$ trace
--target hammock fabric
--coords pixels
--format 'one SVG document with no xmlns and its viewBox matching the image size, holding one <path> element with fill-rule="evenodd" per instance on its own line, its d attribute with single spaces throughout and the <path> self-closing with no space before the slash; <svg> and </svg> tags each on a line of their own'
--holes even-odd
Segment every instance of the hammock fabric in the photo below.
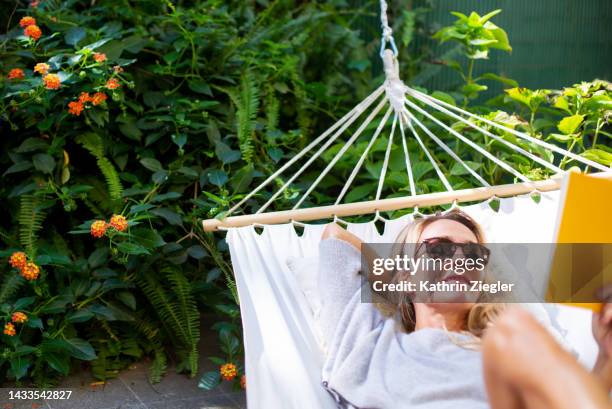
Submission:
<svg viewBox="0 0 612 409">
<path fill-rule="evenodd" d="M 244 336 L 246 374 L 248 379 L 247 400 L 249 409 L 335 408 L 335 401 L 321 385 L 321 370 L 324 358 L 322 346 L 317 341 L 314 319 L 298 283 L 286 263 L 289 257 L 317 257 L 319 243 L 324 225 L 305 224 L 302 236 L 298 236 L 292 223 L 276 225 L 266 225 L 260 234 L 253 225 L 229 229 L 227 236 L 239 294 Z M 538 204 L 529 196 L 501 199 L 498 211 L 494 211 L 486 202 L 462 208 L 482 225 L 490 242 L 508 243 L 515 242 L 547 243 L 552 241 L 560 192 L 542 193 Z M 574 309 L 557 307 L 551 314 L 564 324 L 560 330 L 565 339 L 582 352 L 579 357 L 589 366 L 595 360 L 596 346 L 590 336 L 590 313 Z M 349 224 L 347 229 L 368 242 L 393 242 L 400 229 L 413 219 L 410 215 L 385 222 L 384 234 L 379 235 L 374 222 Z M 576 334 L 562 333 L 576 330 Z M 569 321 L 561 318 L 569 315 Z M 313 268 L 312 274 L 318 274 Z"/>
</svg>

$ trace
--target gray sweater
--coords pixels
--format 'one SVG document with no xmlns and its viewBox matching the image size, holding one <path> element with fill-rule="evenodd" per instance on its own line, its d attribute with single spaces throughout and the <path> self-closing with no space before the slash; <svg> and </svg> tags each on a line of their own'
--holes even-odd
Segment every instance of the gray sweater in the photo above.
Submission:
<svg viewBox="0 0 612 409">
<path fill-rule="evenodd" d="M 348 243 L 335 239 L 328 239 L 320 242 L 319 273 L 318 279 L 322 300 L 320 324 L 323 337 L 327 347 L 327 354 L 322 373 L 323 386 L 331 393 L 340 408 L 387 409 L 405 408 L 416 409 L 457 409 L 464 408 L 473 409 L 488 408 L 482 372 L 481 353 L 457 345 L 457 340 L 468 340 L 467 336 L 454 333 L 454 343 L 446 331 L 441 329 L 422 329 L 409 334 L 399 330 L 397 319 L 383 317 L 373 304 L 361 302 L 359 270 L 361 266 L 361 253 Z"/>
</svg>

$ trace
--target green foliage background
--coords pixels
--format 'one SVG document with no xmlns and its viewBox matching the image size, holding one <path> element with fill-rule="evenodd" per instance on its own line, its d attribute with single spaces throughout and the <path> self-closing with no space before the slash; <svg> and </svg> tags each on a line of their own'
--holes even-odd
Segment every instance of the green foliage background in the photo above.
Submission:
<svg viewBox="0 0 612 409">
<path fill-rule="evenodd" d="M 7 22 L 8 32 L 0 38 L 3 77 L 0 92 L 1 168 L 4 174 L 0 192 L 4 213 L 0 227 L 3 258 L 21 249 L 43 269 L 39 280 L 27 282 L 5 263 L 1 266 L 0 317 L 7 323 L 13 311 L 26 311 L 30 318 L 15 337 L 1 335 L 0 377 L 50 385 L 86 360 L 99 380 L 111 377 L 134 360 L 152 357 L 150 380 L 159 381 L 170 364 L 193 377 L 198 373 L 199 348 L 201 315 L 212 311 L 220 318 L 215 327 L 224 356 L 213 361 L 241 363 L 241 350 L 238 300 L 223 236 L 203 233 L 199 221 L 220 215 L 383 81 L 376 68 L 379 41 L 364 42 L 355 22 L 369 11 L 348 8 L 344 2 L 244 1 L 199 0 L 181 2 L 100 0 L 94 3 L 48 0 L 33 9 L 18 9 Z M 474 78 L 461 62 L 443 61 L 458 72 L 465 83 L 460 89 L 434 95 L 449 102 L 463 105 L 492 119 L 571 148 L 609 166 L 612 161 L 609 139 L 610 83 L 587 83 L 561 91 L 519 89 L 513 81 L 493 74 Z M 411 55 L 402 72 L 408 80 L 418 73 L 432 50 L 411 50 L 411 39 L 428 33 L 420 10 L 400 12 L 394 21 L 402 52 Z M 368 141 L 359 140 L 304 206 L 332 202 Z M 386 145 L 385 136 L 373 148 L 368 165 L 345 200 L 350 202 L 373 197 Z M 549 172 L 457 123 L 453 126 L 536 180 Z M 512 178 L 449 136 L 450 146 L 491 183 L 512 182 Z M 284 208 L 293 203 L 342 145 L 334 144 L 311 171 L 306 173 L 277 200 L 273 207 Z M 400 144 L 393 147 L 385 197 L 409 194 Z M 419 193 L 444 188 L 412 139 L 408 147 L 421 155 L 413 158 Z M 107 220 L 114 214 L 123 214 L 131 223 L 126 233 L 112 231 L 100 240 L 88 235 L 93 219 Z M 103 105 L 88 108 L 79 116 L 69 115 L 67 105 L 83 92 L 105 91 L 110 97 Z M 447 154 L 436 151 L 439 163 L 455 189 L 475 185 Z M 47 62 L 63 82 L 59 91 L 46 90 L 32 68 L 39 62 Z M 25 14 L 35 17 L 44 34 L 36 43 L 23 37 L 17 21 Z M 485 104 L 473 105 L 488 80 L 500 82 L 510 90 Z M 243 211 L 250 212 L 266 201 L 286 180 L 287 175 L 248 203 Z M 467 46 L 470 63 L 486 55 L 481 48 L 508 49 L 509 45 L 480 42 L 478 52 Z M 573 163 L 523 143 L 524 148 L 567 168 Z M 464 16 L 444 36 L 449 42 L 467 18 L 482 26 L 481 17 Z M 27 78 L 18 82 L 5 78 L 11 68 L 23 68 Z M 492 37 L 485 26 L 470 32 L 470 40 Z M 202 377 L 201 387 L 213 387 L 218 381 L 218 374 Z M 103 86 L 110 77 L 118 79 L 122 87 L 112 91 Z M 93 52 L 105 53 L 107 62 L 94 63 Z M 509 133 L 499 135 L 519 144 Z"/>
</svg>

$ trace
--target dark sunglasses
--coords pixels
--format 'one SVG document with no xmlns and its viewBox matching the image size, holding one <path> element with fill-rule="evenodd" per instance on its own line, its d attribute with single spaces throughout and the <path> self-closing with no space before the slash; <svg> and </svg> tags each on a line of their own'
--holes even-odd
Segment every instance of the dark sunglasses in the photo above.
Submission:
<svg viewBox="0 0 612 409">
<path fill-rule="evenodd" d="M 453 257 L 456 252 L 457 248 L 461 248 L 463 254 L 466 259 L 471 259 L 475 260 L 479 259 L 484 260 L 485 264 L 488 263 L 490 253 L 490 249 L 478 243 L 457 243 L 445 238 L 433 238 L 422 241 L 417 250 L 417 254 L 422 253 L 424 250 L 430 258 L 439 259 L 448 259 Z"/>
</svg>

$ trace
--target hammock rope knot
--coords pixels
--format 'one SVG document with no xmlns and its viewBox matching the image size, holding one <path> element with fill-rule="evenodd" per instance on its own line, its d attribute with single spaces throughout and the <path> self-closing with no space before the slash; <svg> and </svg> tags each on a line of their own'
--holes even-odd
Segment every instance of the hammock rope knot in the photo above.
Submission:
<svg viewBox="0 0 612 409">
<path fill-rule="evenodd" d="M 396 114 L 400 116 L 405 104 L 405 95 L 408 89 L 408 88 L 400 78 L 399 73 L 399 65 L 398 60 L 391 50 L 384 50 L 383 57 L 384 70 L 386 79 L 385 84 L 385 91 L 388 99 Z"/>
</svg>

